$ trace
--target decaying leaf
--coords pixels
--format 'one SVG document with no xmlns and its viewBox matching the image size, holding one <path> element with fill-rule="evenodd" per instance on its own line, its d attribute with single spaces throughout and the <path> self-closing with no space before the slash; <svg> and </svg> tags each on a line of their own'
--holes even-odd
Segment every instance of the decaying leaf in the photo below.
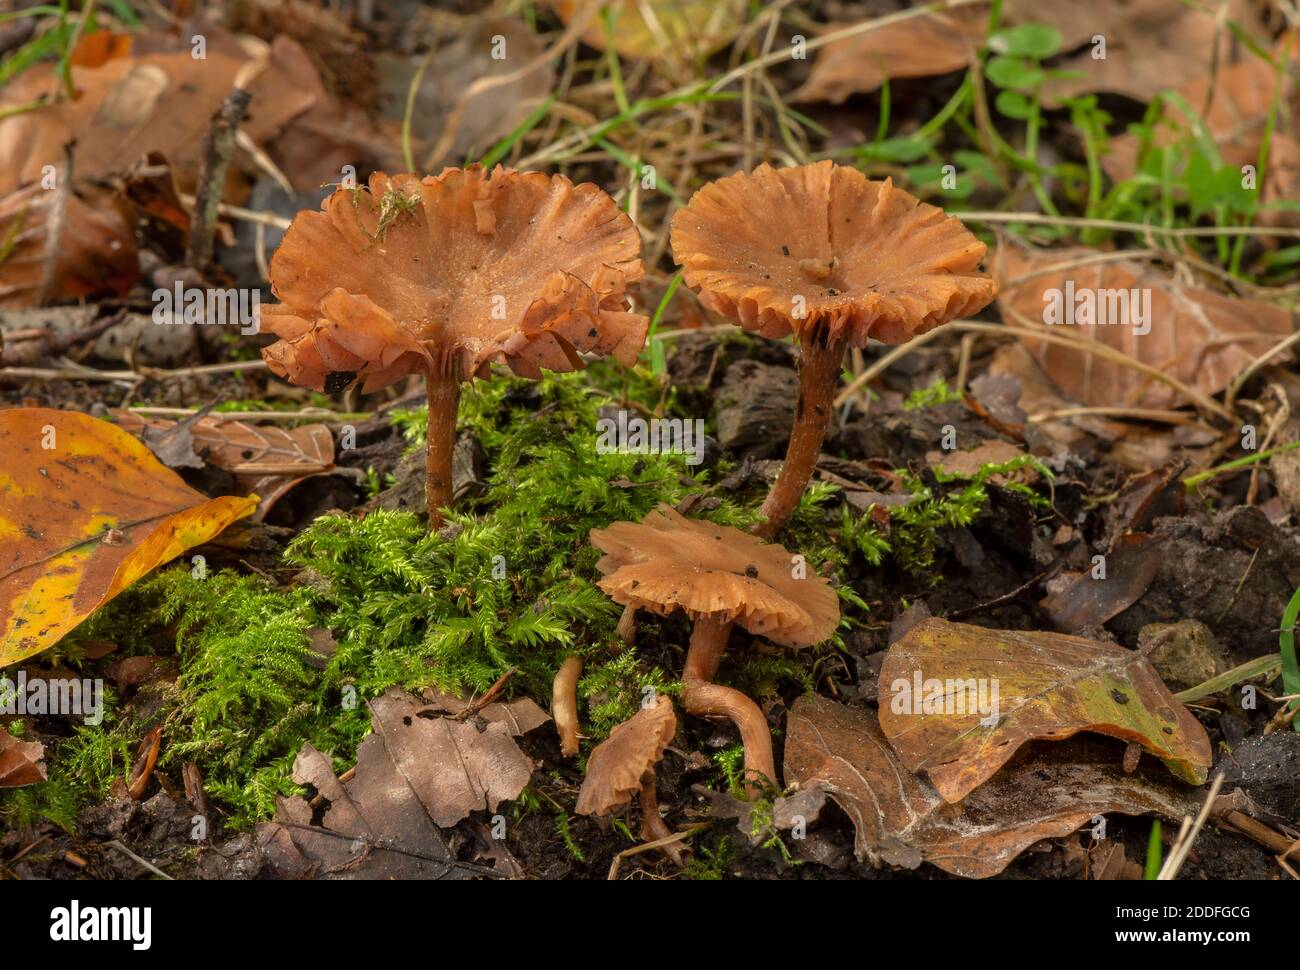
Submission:
<svg viewBox="0 0 1300 970">
<path fill-rule="evenodd" d="M 1022 341 L 1063 395 L 1087 405 L 1168 408 L 1186 403 L 1175 390 L 1130 366 L 1104 359 L 1086 348 L 1095 343 L 1117 350 L 1210 395 L 1221 391 L 1251 362 L 1293 331 L 1291 314 L 1273 303 L 1229 297 L 1204 288 L 1185 285 L 1158 269 L 1128 260 L 1077 266 L 1070 265 L 1096 253 L 1083 248 L 1037 251 L 1008 240 L 999 246 L 993 268 L 999 282 L 998 303 L 1006 323 L 1031 332 L 1040 327 L 1080 342 L 1080 349 L 1026 338 Z"/>
<path fill-rule="evenodd" d="M 984 10 L 961 9 L 915 17 L 833 41 L 818 50 L 807 81 L 791 96 L 793 100 L 803 102 L 823 101 L 839 104 L 851 95 L 875 91 L 887 80 L 933 76 L 964 69 L 983 40 L 987 24 L 987 14 Z M 844 25 L 836 24 L 833 29 L 842 30 Z"/>
<path fill-rule="evenodd" d="M 1044 98 L 1053 106 L 1068 97 L 1087 92 L 1114 92 L 1144 101 L 1204 73 L 1217 54 L 1219 64 L 1230 64 L 1240 56 L 1250 56 L 1218 14 L 1220 3 L 1170 3 L 1165 0 L 1092 0 L 1085 4 L 1046 4 L 1036 0 L 1005 0 L 1002 21 L 1007 24 L 1041 23 L 1056 27 L 1062 33 L 1062 52 L 1073 52 L 1058 65 L 1073 76 L 1049 79 L 1044 86 Z M 1257 37 L 1265 36 L 1262 24 L 1251 0 L 1228 0 L 1226 16 Z M 1105 41 L 1104 57 L 1099 56 L 1098 37 Z"/>
<path fill-rule="evenodd" d="M 436 825 L 450 827 L 477 809 L 495 811 L 501 802 L 516 798 L 530 780 L 534 764 L 512 739 L 523 725 L 508 719 L 458 720 L 445 714 L 445 699 L 431 704 L 395 687 L 370 703 L 377 734 L 382 736 L 387 756 L 393 761 Z M 525 723 L 536 721 L 535 713 Z"/>
<path fill-rule="evenodd" d="M 305 743 L 294 762 L 293 781 L 314 787 L 327 806 L 315 825 L 313 805 L 303 798 L 280 798 L 276 820 L 258 826 L 258 838 L 271 867 L 280 877 L 331 879 L 463 879 L 472 877 L 472 868 L 457 864 L 442 832 L 434 825 L 392 758 L 386 755 L 380 734 L 372 734 L 359 745 L 356 773 L 346 784 L 335 776 L 330 759 Z"/>
<path fill-rule="evenodd" d="M 5 726 L 0 726 L 0 788 L 20 787 L 33 784 L 46 780 L 46 767 L 42 760 L 44 756 L 44 745 L 38 742 L 25 742 L 13 736 Z M 0 692 L 5 688 L 0 683 Z"/>
<path fill-rule="evenodd" d="M 880 671 L 880 725 L 904 764 L 912 771 L 925 771 L 943 798 L 956 803 L 995 774 L 1025 742 L 1036 739 L 1061 740 L 1082 731 L 1094 731 L 1137 743 L 1161 759 L 1175 775 L 1198 785 L 1204 781 L 1213 762 L 1208 734 L 1192 714 L 1174 699 L 1144 654 L 1112 644 L 1048 632 L 999 631 L 932 618 L 921 622 L 890 647 Z"/>
<path fill-rule="evenodd" d="M 335 473 L 333 435 L 326 425 L 314 424 L 285 429 L 274 426 L 256 426 L 241 422 L 205 416 L 178 422 L 155 418 L 145 418 L 127 409 L 109 409 L 114 422 L 142 440 L 169 467 L 204 467 L 205 461 L 234 475 L 241 487 L 262 496 L 257 514 L 259 518 L 293 487 L 311 476 Z"/>
<path fill-rule="evenodd" d="M 859 859 L 916 869 L 925 860 L 947 871 L 970 878 L 985 878 L 1001 872 L 1019 853 L 1039 840 L 1068 835 L 1100 813 L 1157 814 L 1176 819 L 1195 810 L 1193 796 L 1170 781 L 1146 779 L 1141 773 L 1125 774 L 1106 752 L 1077 741 L 1035 748 L 965 798 L 961 805 L 947 803 L 930 784 L 904 767 L 871 712 L 810 693 L 799 699 L 790 712 L 785 752 L 785 778 L 807 789 L 821 787 L 849 816 L 855 827 L 855 852 Z"/>
<path fill-rule="evenodd" d="M 610 37 L 618 53 L 629 58 L 662 58 L 665 54 L 677 51 L 687 58 L 706 56 L 729 43 L 744 22 L 745 0 L 615 0 L 605 5 L 612 9 L 613 21 L 608 34 L 602 12 L 595 15 L 590 28 L 583 33 L 582 41 L 599 50 L 604 50 Z M 566 26 L 572 22 L 590 0 L 549 0 Z"/>
<path fill-rule="evenodd" d="M 1140 599 L 1156 576 L 1165 557 L 1163 537 L 1155 539 L 1145 534 L 1128 535 L 1112 552 L 1105 556 L 1104 562 L 1070 579 L 1040 603 L 1059 631 L 1078 633 L 1097 628 L 1121 613 Z"/>
<path fill-rule="evenodd" d="M 0 448 L 7 457 L 0 478 L 0 532 L 4 561 L 0 563 L 0 667 L 46 650 L 104 603 L 151 570 L 212 537 L 256 508 L 257 496 L 207 499 L 161 465 L 142 444 L 114 425 L 78 413 L 39 408 L 0 410 Z"/>
<path fill-rule="evenodd" d="M 32 307 L 48 303 L 97 296 L 125 296 L 140 276 L 131 208 L 110 193 L 90 185 L 76 185 L 70 190 L 47 190 L 38 183 L 0 198 L 0 309 Z"/>
<path fill-rule="evenodd" d="M 314 787 L 327 806 L 323 812 L 303 798 L 280 798 L 275 822 L 259 826 L 259 839 L 274 869 L 282 876 L 305 878 L 467 878 L 496 871 L 456 861 L 439 826 L 452 826 L 477 809 L 495 810 L 500 801 L 516 798 L 531 776 L 532 764 L 512 740 L 550 719 L 529 698 L 490 703 L 473 716 L 463 716 L 470 703 L 432 689 L 422 698 L 396 687 L 370 702 L 373 731 L 358 747 L 356 768 L 346 782 L 335 776 L 330 760 L 308 743 L 303 746 L 294 764 L 293 781 Z"/>
</svg>

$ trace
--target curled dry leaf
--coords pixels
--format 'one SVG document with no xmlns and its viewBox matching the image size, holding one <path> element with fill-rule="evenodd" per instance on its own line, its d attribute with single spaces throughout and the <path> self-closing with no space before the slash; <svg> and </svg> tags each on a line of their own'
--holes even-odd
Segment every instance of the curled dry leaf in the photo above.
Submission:
<svg viewBox="0 0 1300 970">
<path fill-rule="evenodd" d="M 44 745 L 38 742 L 25 742 L 12 735 L 5 726 L 0 726 L 0 789 L 26 786 L 46 780 L 47 775 L 46 768 L 42 760 L 44 756 Z"/>
<path fill-rule="evenodd" d="M 592 530 L 591 542 L 606 553 L 596 564 L 604 576 L 597 584 L 617 602 L 667 616 L 679 608 L 694 620 L 709 618 L 736 623 L 781 645 L 800 647 L 821 642 L 832 635 L 839 620 L 838 598 L 827 580 L 811 571 L 797 579 L 797 559 L 780 545 L 766 543 L 738 529 L 686 518 L 669 506 L 662 505 L 648 513 L 640 523 L 616 522 L 607 528 Z"/>
<path fill-rule="evenodd" d="M 582 36 L 584 43 L 603 51 L 611 37 L 616 51 L 623 56 L 633 58 L 661 58 L 667 53 L 677 51 L 689 58 L 706 56 L 729 44 L 745 20 L 745 0 L 614 0 L 599 6 L 610 8 L 613 18 L 611 32 L 607 33 L 603 12 L 598 13 Z M 590 0 L 550 0 L 551 5 L 567 27 Z"/>
<path fill-rule="evenodd" d="M 489 720 L 486 707 L 480 724 L 473 717 L 462 721 L 446 715 L 444 703 L 429 704 L 403 690 L 394 687 L 381 696 L 369 702 L 377 734 L 381 735 L 387 756 L 392 760 L 435 824 L 443 827 L 456 824 L 471 812 L 481 810 L 495 811 L 501 802 L 516 798 L 532 777 L 533 763 L 519 748 L 512 737 L 518 732 L 508 719 Z"/>
<path fill-rule="evenodd" d="M 699 190 L 671 222 L 672 250 L 686 281 L 706 307 L 768 338 L 779 339 L 794 333 L 803 341 L 815 334 L 861 346 L 870 338 L 895 344 L 983 308 L 995 295 L 994 281 L 978 269 L 986 248 L 955 218 L 893 186 L 892 181 L 871 182 L 859 170 L 827 161 L 795 168 L 775 169 L 766 165 L 712 182 Z"/>
<path fill-rule="evenodd" d="M 880 672 L 880 725 L 903 763 L 912 771 L 924 771 L 945 800 L 956 803 L 991 777 L 1027 742 L 1036 739 L 1062 740 L 1081 731 L 1094 731 L 1141 744 L 1180 778 L 1196 784 L 1203 783 L 1213 762 L 1208 734 L 1192 714 L 1174 698 L 1143 654 L 1113 644 L 1047 632 L 1000 631 L 933 618 L 921 622 L 889 648 Z"/>
<path fill-rule="evenodd" d="M 855 828 L 855 853 L 859 859 L 916 869 L 924 861 L 967 878 L 986 878 L 1001 872 L 1020 852 L 1042 839 L 1066 836 L 1101 813 L 1159 814 L 1175 820 L 1195 811 L 1194 797 L 1167 781 L 1126 773 L 1101 750 L 1074 742 L 1035 748 L 956 805 L 946 802 L 928 782 L 907 769 L 885 737 L 874 713 L 810 693 L 797 700 L 790 713 L 785 751 L 785 776 L 805 789 L 822 788 L 849 816 Z"/>
<path fill-rule="evenodd" d="M 985 36 L 987 21 L 986 11 L 963 8 L 954 11 L 933 13 L 900 21 L 833 41 L 818 50 L 807 81 L 792 95 L 792 100 L 800 102 L 822 101 L 839 104 L 852 95 L 875 91 L 887 80 L 941 75 L 966 68 Z M 847 25 L 835 24 L 831 29 L 840 31 Z"/>
<path fill-rule="evenodd" d="M 106 190 L 79 184 L 70 189 L 47 190 L 38 183 L 8 194 L 0 202 L 0 309 L 33 307 L 53 302 L 100 296 L 124 297 L 140 276 L 131 207 Z"/>
<path fill-rule="evenodd" d="M 212 537 L 256 508 L 257 496 L 206 498 L 161 465 L 141 443 L 114 425 L 78 413 L 39 408 L 0 410 L 0 449 L 8 457 L 0 477 L 0 534 L 4 550 L 0 571 L 0 666 L 8 665 L 50 647 L 95 610 L 151 570 Z"/>
<path fill-rule="evenodd" d="M 1275 304 L 1226 296 L 1204 288 L 1186 285 L 1156 268 L 1126 260 L 1079 266 L 1071 265 L 1096 253 L 1082 247 L 1039 252 L 1008 240 L 999 247 L 993 264 L 1000 288 L 998 303 L 1007 324 L 1025 330 L 1024 344 L 1063 395 L 1085 405 L 1168 408 L 1187 403 L 1176 390 L 1129 366 L 1105 359 L 1087 350 L 1094 343 L 1109 347 L 1210 395 L 1224 390 L 1245 367 L 1294 330 L 1290 313 Z M 1033 340 L 1029 335 L 1039 326 L 1079 342 L 1079 349 Z"/>
<path fill-rule="evenodd" d="M 641 789 L 644 776 L 655 769 L 676 732 L 677 723 L 671 700 L 665 696 L 656 696 L 654 704 L 641 707 L 633 717 L 615 727 L 607 739 L 593 749 L 588 760 L 586 774 L 574 809 L 578 814 L 604 816 L 620 811 Z"/>
<path fill-rule="evenodd" d="M 310 477 L 335 472 L 333 435 L 327 426 L 320 424 L 302 425 L 288 430 L 274 426 L 260 426 L 205 416 L 179 423 L 163 419 L 145 418 L 128 409 L 114 408 L 109 411 L 116 424 L 141 439 L 169 467 L 203 467 L 206 462 L 231 473 L 243 488 L 262 496 L 256 516 L 258 520 L 293 487 Z"/>
<path fill-rule="evenodd" d="M 270 276 L 281 305 L 262 307 L 262 325 L 281 339 L 263 352 L 273 372 L 302 386 L 337 390 L 359 378 L 368 393 L 419 370 L 462 379 L 485 375 L 492 361 L 505 363 L 520 376 L 539 378 L 542 370 L 567 371 L 583 367 L 582 354 L 610 355 L 630 366 L 638 356 L 649 318 L 628 311 L 625 286 L 641 278 L 640 239 L 630 219 L 596 185 L 575 185 L 563 176 L 474 168 L 446 170 L 436 177 L 372 175 L 367 190 L 340 190 L 324 201 L 322 211 L 301 213 L 294 221 L 272 261 Z"/>
</svg>

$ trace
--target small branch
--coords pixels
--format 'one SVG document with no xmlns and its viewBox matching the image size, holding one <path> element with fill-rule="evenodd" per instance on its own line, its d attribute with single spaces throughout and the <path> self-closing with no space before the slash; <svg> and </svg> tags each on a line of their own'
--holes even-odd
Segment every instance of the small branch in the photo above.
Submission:
<svg viewBox="0 0 1300 970">
<path fill-rule="evenodd" d="M 229 160 L 236 142 L 236 132 L 245 115 L 252 95 L 237 86 L 226 98 L 221 107 L 214 115 L 203 145 L 203 165 L 196 191 L 196 199 L 187 254 L 187 265 L 202 273 L 212 261 L 214 236 Z"/>
</svg>

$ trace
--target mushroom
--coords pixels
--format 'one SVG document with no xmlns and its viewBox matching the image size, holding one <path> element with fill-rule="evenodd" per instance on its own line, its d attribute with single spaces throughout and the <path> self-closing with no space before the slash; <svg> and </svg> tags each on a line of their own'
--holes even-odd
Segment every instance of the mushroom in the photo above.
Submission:
<svg viewBox="0 0 1300 970">
<path fill-rule="evenodd" d="M 584 367 L 582 355 L 611 355 L 629 367 L 637 358 L 648 328 L 648 317 L 630 312 L 624 289 L 643 275 L 639 235 L 631 220 L 604 191 L 591 184 L 575 185 L 563 176 L 473 166 L 426 177 L 374 173 L 365 188 L 340 188 L 322 203 L 321 210 L 298 213 L 273 258 L 269 275 L 280 304 L 261 309 L 261 320 L 280 340 L 262 351 L 272 373 L 299 385 L 335 394 L 358 381 L 368 394 L 417 371 L 426 374 L 429 411 L 426 494 L 431 531 L 442 525 L 442 510 L 452 504 L 452 465 L 460 382 L 489 375 L 492 362 L 504 363 L 517 375 L 537 380 L 542 370 L 569 371 Z"/>
<path fill-rule="evenodd" d="M 590 532 L 591 542 L 606 554 L 596 564 L 603 576 L 598 585 L 618 603 L 666 616 L 679 608 L 694 621 L 682 679 L 682 703 L 689 714 L 727 717 L 737 725 L 744 745 L 747 786 L 751 794 L 776 781 L 770 729 L 757 704 L 742 692 L 713 683 L 733 622 L 778 644 L 790 647 L 810 646 L 831 637 L 839 621 L 838 596 L 825 578 L 805 571 L 802 562 L 779 545 L 767 543 L 738 529 L 688 519 L 667 505 L 661 505 L 637 523 L 621 522 Z"/>
<path fill-rule="evenodd" d="M 593 749 L 588 760 L 586 776 L 580 790 L 575 810 L 578 814 L 604 816 L 611 815 L 628 805 L 633 795 L 639 793 L 643 817 L 641 838 L 649 843 L 673 835 L 659 813 L 655 781 L 655 768 L 676 731 L 677 723 L 671 702 L 667 696 L 657 695 L 652 704 L 644 704 L 633 717 L 615 727 L 607 739 Z M 675 843 L 663 847 L 663 851 L 679 866 L 683 864 L 681 846 Z"/>
<path fill-rule="evenodd" d="M 793 333 L 800 344 L 799 397 L 784 465 L 762 506 L 763 521 L 755 532 L 772 539 L 788 521 L 814 469 L 832 413 L 835 388 L 847 346 L 864 346 L 870 338 L 894 344 L 984 308 L 995 296 L 995 281 L 977 270 L 986 248 L 955 218 L 893 186 L 892 181 L 872 182 L 854 168 L 824 162 L 778 170 L 766 165 L 703 186 L 671 220 L 671 246 L 685 280 L 706 307 L 763 336 L 778 339 Z"/>
<path fill-rule="evenodd" d="M 579 728 L 577 710 L 576 687 L 583 668 L 582 658 L 577 655 L 568 656 L 558 670 L 553 681 L 552 706 L 552 714 L 561 742 L 561 752 L 564 757 L 571 757 L 577 754 L 579 749 Z"/>
</svg>

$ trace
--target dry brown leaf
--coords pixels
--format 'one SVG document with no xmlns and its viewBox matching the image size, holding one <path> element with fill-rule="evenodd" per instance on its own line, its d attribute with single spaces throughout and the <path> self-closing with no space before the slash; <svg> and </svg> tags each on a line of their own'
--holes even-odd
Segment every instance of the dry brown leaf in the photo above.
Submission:
<svg viewBox="0 0 1300 970">
<path fill-rule="evenodd" d="M 1090 406 L 1169 408 L 1187 403 L 1176 390 L 1135 369 L 1086 351 L 1093 341 L 1108 346 L 1210 395 L 1224 390 L 1247 365 L 1293 331 L 1292 314 L 1274 304 L 1225 296 L 1207 289 L 1185 285 L 1156 268 L 1128 260 L 1073 267 L 1067 265 L 1097 254 L 1085 248 L 1034 250 L 1007 239 L 999 247 L 993 265 L 1001 289 L 997 301 L 1007 325 L 1022 328 L 1027 335 L 1042 326 L 1057 335 L 1079 340 L 1080 349 L 1022 338 L 1024 344 L 1064 396 Z M 1046 309 L 1058 307 L 1081 314 L 1085 299 L 1097 308 L 1091 318 L 1118 321 L 1094 325 L 1044 323 Z"/>
<path fill-rule="evenodd" d="M 1082 572 L 1041 601 L 1041 605 L 1058 630 L 1075 634 L 1098 628 L 1140 599 L 1156 576 L 1165 557 L 1163 538 L 1155 539 L 1143 534 L 1127 535 L 1118 547 L 1104 557 L 1104 578 L 1095 577 L 1092 569 Z"/>
<path fill-rule="evenodd" d="M 1140 744 L 1161 759 L 1175 775 L 1198 785 L 1204 781 L 1213 762 L 1208 735 L 1193 715 L 1175 700 L 1143 653 L 1111 644 L 1055 633 L 994 630 L 932 618 L 922 621 L 889 648 L 880 672 L 880 725 L 902 761 L 911 771 L 924 771 L 946 801 L 957 802 L 993 776 L 1028 740 L 1062 740 L 1082 731 L 1098 732 Z"/>
<path fill-rule="evenodd" d="M 433 823 L 393 759 L 386 753 L 382 737 L 377 733 L 369 735 L 358 748 L 355 775 L 345 784 L 335 777 L 331 761 L 308 743 L 303 745 L 293 765 L 293 781 L 314 787 L 326 804 L 318 819 L 312 804 L 301 797 L 279 799 L 276 821 L 258 825 L 258 839 L 274 872 L 283 878 L 362 879 L 464 879 L 473 875 L 467 867 L 457 865 L 445 837 Z"/>
<path fill-rule="evenodd" d="M 1058 105 L 1064 98 L 1088 92 L 1114 92 L 1146 102 L 1161 91 L 1173 89 L 1208 72 L 1217 45 L 1220 65 L 1232 63 L 1240 56 L 1252 56 L 1235 40 L 1226 23 L 1218 23 L 1219 0 L 1198 4 L 1171 3 L 1166 0 L 1090 0 L 1085 4 L 1046 4 L 1038 0 L 1006 0 L 1003 7 L 1004 24 L 1046 23 L 1062 32 L 1062 52 L 1083 49 L 1063 59 L 1058 67 L 1082 76 L 1049 80 L 1044 87 L 1045 101 Z M 1226 15 L 1259 39 L 1267 34 L 1250 0 L 1229 0 Z M 1093 58 L 1093 37 L 1105 37 L 1105 59 Z"/>
<path fill-rule="evenodd" d="M 39 182 L 0 198 L 0 309 L 33 307 L 54 302 L 101 296 L 124 297 L 140 276 L 131 208 L 109 192 L 80 182 L 69 191 L 54 188 L 44 189 Z M 51 249 L 51 233 L 57 233 Z"/>
<path fill-rule="evenodd" d="M 933 451 L 926 454 L 926 463 L 944 475 L 971 478 L 977 475 L 985 465 L 1006 463 L 1025 456 L 1025 451 L 1018 445 L 999 439 L 990 439 L 967 451 Z M 1012 477 L 1017 481 L 1032 482 L 1037 478 L 1037 473 L 1030 468 L 1018 470 Z M 999 475 L 991 479 L 1000 485 L 1006 481 L 1006 476 Z"/>
<path fill-rule="evenodd" d="M 79 178 L 94 178 L 124 173 L 141 157 L 157 151 L 167 158 L 182 190 L 192 191 L 197 178 L 203 144 L 212 116 L 232 89 L 236 77 L 246 60 L 239 47 L 231 42 L 211 47 L 203 60 L 192 57 L 189 49 L 111 59 L 96 68 L 72 68 L 72 80 L 78 96 L 0 120 L 0 195 L 41 180 L 44 166 L 64 167 L 64 145 L 75 140 L 75 172 Z M 286 124 L 324 98 L 324 88 L 305 51 L 296 42 L 281 36 L 269 47 L 267 68 L 249 83 L 252 105 L 242 129 L 258 144 L 268 143 Z M 56 82 L 56 65 L 41 62 L 7 85 L 0 99 L 0 109 L 30 102 L 51 91 Z"/>
<path fill-rule="evenodd" d="M 987 25 L 987 12 L 964 8 L 948 12 L 915 17 L 833 41 L 818 50 L 807 81 L 790 96 L 796 103 L 821 101 L 839 104 L 854 94 L 873 92 L 887 80 L 933 76 L 965 69 L 984 38 Z M 834 24 L 831 29 L 839 30 L 848 25 Z"/>
<path fill-rule="evenodd" d="M 503 721 L 466 719 L 462 721 L 438 713 L 438 705 L 429 706 L 421 698 L 394 687 L 381 696 L 369 702 L 377 733 L 382 736 L 386 751 L 437 826 L 453 826 L 471 812 L 481 810 L 495 811 L 501 802 L 516 798 L 530 780 L 534 765 L 513 740 L 513 730 Z"/>
<path fill-rule="evenodd" d="M 1074 742 L 1034 749 L 956 805 L 947 803 L 925 779 L 911 773 L 900 761 L 870 710 L 841 704 L 813 693 L 798 698 L 789 715 L 784 767 L 786 779 L 806 789 L 821 788 L 848 814 L 855 828 L 855 853 L 859 859 L 914 869 L 924 861 L 967 878 L 987 878 L 1000 872 L 1022 851 L 1039 840 L 1068 835 L 1100 813 L 1159 814 L 1178 819 L 1195 807 L 1191 797 L 1172 783 L 1126 774 L 1095 747 Z"/>
<path fill-rule="evenodd" d="M 46 768 L 42 760 L 44 756 L 44 746 L 38 742 L 25 742 L 11 734 L 6 726 L 0 724 L 0 789 L 26 786 L 46 780 L 47 775 Z M 4 683 L 0 681 L 0 697 L 6 688 Z M 12 683 L 8 689 L 13 690 Z"/>
</svg>

